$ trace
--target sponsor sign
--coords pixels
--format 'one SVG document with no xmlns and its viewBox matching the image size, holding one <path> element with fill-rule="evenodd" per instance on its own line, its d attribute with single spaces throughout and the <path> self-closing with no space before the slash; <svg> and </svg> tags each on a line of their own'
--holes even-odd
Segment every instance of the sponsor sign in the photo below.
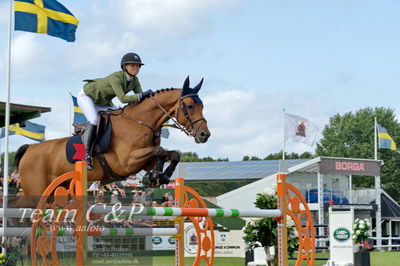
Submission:
<svg viewBox="0 0 400 266">
<path fill-rule="evenodd" d="M 245 253 L 244 248 L 245 248 L 244 241 L 242 238 L 244 235 L 241 230 L 219 231 L 214 230 L 215 244 L 215 257 L 244 257 Z M 197 253 L 198 240 L 195 228 L 191 223 L 185 223 L 185 236 L 184 240 L 185 250 L 185 257 L 195 257 Z"/>
<path fill-rule="evenodd" d="M 329 209 L 329 227 L 330 249 L 330 258 L 332 262 L 336 265 L 344 265 L 348 263 L 352 265 L 354 264 L 354 259 L 352 233 L 352 229 L 354 218 L 354 213 L 353 209 L 346 211 L 333 211 L 331 207 Z"/>
<path fill-rule="evenodd" d="M 169 236 L 153 236 L 151 237 L 152 245 L 152 250 L 174 250 L 175 248 L 175 240 L 173 237 Z"/>
<path fill-rule="evenodd" d="M 333 232 L 333 236 L 337 241 L 342 242 L 349 240 L 350 238 L 351 233 L 350 232 L 347 228 L 338 228 Z"/>
<path fill-rule="evenodd" d="M 347 174 L 365 176 L 380 176 L 380 161 L 362 160 L 352 160 L 329 158 L 322 158 L 318 165 L 319 167 L 319 172 L 323 174 L 331 173 L 342 174 Z"/>
</svg>

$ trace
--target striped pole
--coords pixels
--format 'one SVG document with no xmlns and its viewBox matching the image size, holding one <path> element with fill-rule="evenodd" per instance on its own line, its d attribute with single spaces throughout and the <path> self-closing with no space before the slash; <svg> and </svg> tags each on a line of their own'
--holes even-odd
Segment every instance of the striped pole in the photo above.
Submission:
<svg viewBox="0 0 400 266">
<path fill-rule="evenodd" d="M 165 207 L 145 207 L 137 213 L 138 215 L 149 216 L 155 216 L 153 215 L 162 216 L 173 216 L 196 217 L 272 217 L 281 217 L 281 210 L 277 209 L 272 209 L 268 210 L 264 209 L 255 210 L 237 209 L 225 209 L 203 208 L 187 208 Z"/>
<path fill-rule="evenodd" d="M 184 266 L 185 264 L 184 249 L 184 218 L 182 217 L 178 217 L 176 221 L 176 228 L 179 229 L 179 233 L 176 237 L 175 252 L 175 265 L 178 266 Z M 184 198 L 184 180 L 182 177 L 178 177 L 174 179 L 175 191 L 175 197 L 176 205 L 183 208 L 185 199 Z"/>
<path fill-rule="evenodd" d="M 87 231 L 88 236 L 100 236 L 119 237 L 142 236 L 172 236 L 177 234 L 178 230 L 175 228 L 102 228 L 97 230 L 93 230 L 89 228 Z M 30 236 L 32 229 L 31 227 L 14 227 L 12 228 L 8 228 L 4 231 L 1 227 L 0 230 L 0 236 Z M 60 227 L 57 232 L 57 236 L 70 236 L 74 235 L 72 228 L 66 228 Z M 47 231 L 47 235 L 51 234 L 55 231 Z M 41 234 L 43 232 L 40 230 L 37 231 Z"/>
<path fill-rule="evenodd" d="M 131 219 L 146 216 L 152 216 L 160 218 L 166 217 L 170 218 L 179 217 L 280 217 L 282 212 L 278 209 L 270 209 L 268 210 L 264 209 L 254 210 L 238 209 L 188 208 L 166 207 L 148 207 L 118 206 L 120 207 L 101 205 L 94 205 L 88 209 L 88 214 L 93 215 L 106 215 L 106 218 L 111 219 L 115 218 L 122 219 Z M 0 211 L 0 217 L 15 218 L 30 218 L 39 210 L 31 209 L 9 209 L 5 210 L 1 208 Z M 51 210 L 47 210 L 43 213 L 43 217 L 52 215 L 56 218 L 60 211 L 67 211 L 66 218 L 73 218 L 75 213 L 74 210 L 67 210 L 58 210 L 53 215 Z"/>
<path fill-rule="evenodd" d="M 75 163 L 75 170 L 77 174 L 75 180 L 75 189 L 76 199 L 80 206 L 81 206 L 82 210 L 77 212 L 77 226 L 81 226 L 81 228 L 86 228 L 86 220 L 85 216 L 86 212 L 87 196 L 87 167 L 86 162 L 80 161 Z M 76 244 L 76 266 L 87 265 L 87 235 L 85 231 L 81 230 L 82 231 L 77 231 Z"/>
<path fill-rule="evenodd" d="M 116 218 L 123 219 L 121 218 L 129 219 L 147 216 L 153 216 L 161 218 L 166 217 L 170 218 L 179 217 L 184 217 L 188 216 L 193 217 L 280 217 L 282 212 L 278 209 L 264 209 L 254 210 L 238 209 L 188 208 L 166 207 L 149 207 L 127 206 L 122 206 L 116 203 L 117 206 L 104 205 L 101 204 L 97 205 L 93 205 L 88 208 L 88 214 L 93 215 L 107 215 L 108 219 Z M 6 209 L 0 208 L 0 217 L 17 218 L 31 218 L 38 210 L 26 208 L 27 209 Z M 50 215 L 56 216 L 62 211 L 67 212 L 66 218 L 72 218 L 75 214 L 74 210 L 64 210 L 57 210 L 55 214 L 53 214 L 51 210 L 47 210 L 43 212 L 43 217 Z"/>
</svg>

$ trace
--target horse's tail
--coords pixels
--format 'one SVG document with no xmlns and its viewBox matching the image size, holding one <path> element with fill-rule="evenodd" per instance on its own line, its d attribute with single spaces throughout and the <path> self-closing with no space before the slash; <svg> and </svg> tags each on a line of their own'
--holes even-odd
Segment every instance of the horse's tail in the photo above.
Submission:
<svg viewBox="0 0 400 266">
<path fill-rule="evenodd" d="M 30 145 L 29 144 L 25 144 L 20 147 L 19 148 L 16 153 L 15 158 L 15 164 L 18 170 L 19 167 L 19 164 L 21 159 Z"/>
</svg>

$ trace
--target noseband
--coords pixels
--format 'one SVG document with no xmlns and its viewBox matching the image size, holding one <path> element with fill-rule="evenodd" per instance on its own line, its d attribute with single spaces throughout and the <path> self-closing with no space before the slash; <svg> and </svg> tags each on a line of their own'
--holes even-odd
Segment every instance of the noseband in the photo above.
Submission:
<svg viewBox="0 0 400 266">
<path fill-rule="evenodd" d="M 178 109 L 176 109 L 175 117 L 177 119 L 180 108 L 181 109 L 186 119 L 189 123 L 189 127 L 187 129 L 182 126 L 180 127 L 182 127 L 181 130 L 185 132 L 188 136 L 195 136 L 200 127 L 200 125 L 196 128 L 195 129 L 194 124 L 200 121 L 202 121 L 207 122 L 205 118 L 203 117 L 193 120 L 190 119 L 190 117 L 189 113 L 187 109 L 187 105 L 184 103 L 183 99 L 188 97 L 199 96 L 196 94 L 189 94 L 179 98 L 179 105 Z M 175 125 L 176 124 L 178 123 L 174 121 Z M 183 127 L 184 130 L 182 130 Z"/>
</svg>

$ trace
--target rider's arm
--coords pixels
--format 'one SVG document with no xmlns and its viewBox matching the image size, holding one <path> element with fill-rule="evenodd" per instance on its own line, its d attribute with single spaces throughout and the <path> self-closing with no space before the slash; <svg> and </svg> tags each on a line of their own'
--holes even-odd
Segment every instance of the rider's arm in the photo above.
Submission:
<svg viewBox="0 0 400 266">
<path fill-rule="evenodd" d="M 139 101 L 139 97 L 137 94 L 131 95 L 126 95 L 124 91 L 120 80 L 116 77 L 112 77 L 111 79 L 110 77 L 110 84 L 115 94 L 121 102 L 122 103 L 126 103 L 137 102 Z"/>
</svg>

